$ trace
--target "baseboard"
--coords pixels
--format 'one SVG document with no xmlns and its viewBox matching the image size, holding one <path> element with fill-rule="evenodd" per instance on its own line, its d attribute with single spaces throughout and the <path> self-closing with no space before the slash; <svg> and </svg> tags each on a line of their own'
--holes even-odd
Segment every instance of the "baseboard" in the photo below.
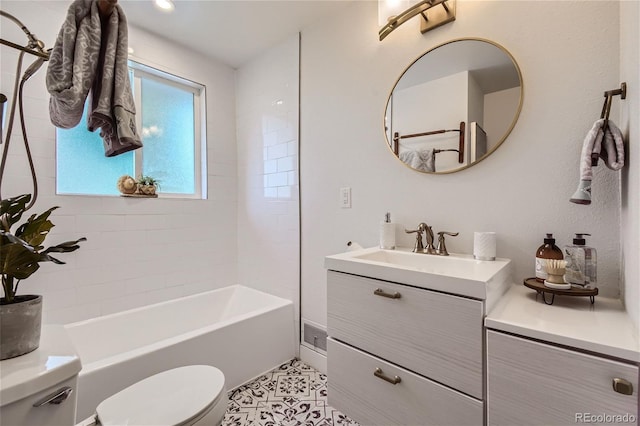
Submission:
<svg viewBox="0 0 640 426">
<path fill-rule="evenodd" d="M 326 356 L 315 351 L 303 345 L 300 345 L 300 360 L 304 362 L 324 374 L 328 373 L 327 372 L 327 360 Z"/>
</svg>

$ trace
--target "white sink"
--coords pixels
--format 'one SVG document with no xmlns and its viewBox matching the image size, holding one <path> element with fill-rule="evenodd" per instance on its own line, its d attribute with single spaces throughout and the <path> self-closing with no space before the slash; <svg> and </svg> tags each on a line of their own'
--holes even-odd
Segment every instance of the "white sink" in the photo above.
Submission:
<svg viewBox="0 0 640 426">
<path fill-rule="evenodd" d="M 452 253 L 448 256 L 431 255 L 414 253 L 409 249 L 385 250 L 373 247 L 325 257 L 325 265 L 327 269 L 430 289 L 494 302 L 493 295 L 500 297 L 512 282 L 511 271 L 512 267 L 510 259 L 498 258 L 494 261 L 484 261 L 476 260 L 470 255 Z"/>
</svg>

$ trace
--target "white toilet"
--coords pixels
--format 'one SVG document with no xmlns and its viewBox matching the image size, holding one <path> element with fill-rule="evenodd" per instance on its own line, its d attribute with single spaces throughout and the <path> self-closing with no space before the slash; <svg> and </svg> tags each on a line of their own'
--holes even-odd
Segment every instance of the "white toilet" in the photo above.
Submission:
<svg viewBox="0 0 640 426">
<path fill-rule="evenodd" d="M 134 425 L 139 426 L 150 425 L 182 426 L 186 425 L 209 426 L 220 425 L 226 411 L 228 401 L 223 373 L 215 367 L 204 365 L 191 365 L 161 372 L 136 383 L 108 398 L 99 404 L 96 409 L 98 425 L 110 426 Z"/>
<path fill-rule="evenodd" d="M 106 426 L 181 426 L 185 425 L 212 426 L 221 424 L 228 405 L 224 374 L 217 368 L 207 365 L 190 365 L 164 371 L 141 380 L 109 397 L 98 405 L 93 416 L 81 422 L 77 426 L 99 425 Z M 77 394 L 83 392 L 78 387 L 78 374 L 81 369 L 81 362 L 63 326 L 45 326 L 39 348 L 28 354 L 0 362 L 0 417 L 3 426 L 73 426 L 76 422 Z"/>
</svg>

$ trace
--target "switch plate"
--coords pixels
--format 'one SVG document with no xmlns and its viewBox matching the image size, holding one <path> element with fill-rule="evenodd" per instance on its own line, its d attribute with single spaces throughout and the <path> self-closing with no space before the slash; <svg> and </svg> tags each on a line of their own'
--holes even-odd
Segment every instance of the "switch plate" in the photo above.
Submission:
<svg viewBox="0 0 640 426">
<path fill-rule="evenodd" d="M 349 187 L 343 187 L 341 188 L 340 189 L 340 207 L 343 208 L 351 208 L 351 188 Z"/>
</svg>

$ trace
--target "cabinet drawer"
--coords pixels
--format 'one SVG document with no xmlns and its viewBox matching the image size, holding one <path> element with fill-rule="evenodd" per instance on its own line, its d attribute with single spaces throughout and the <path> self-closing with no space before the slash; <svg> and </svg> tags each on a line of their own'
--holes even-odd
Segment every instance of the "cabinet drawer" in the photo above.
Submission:
<svg viewBox="0 0 640 426">
<path fill-rule="evenodd" d="M 328 334 L 335 339 L 345 342 L 422 375 L 482 400 L 483 388 L 482 362 L 483 340 L 482 322 L 483 310 L 482 302 L 478 301 L 373 279 L 336 272 L 328 270 Z M 388 295 L 399 294 L 399 298 L 391 298 L 375 294 L 377 289 Z"/>
<path fill-rule="evenodd" d="M 580 423 L 603 424 L 637 424 L 638 408 L 638 378 L 639 370 L 637 366 L 581 353 L 493 331 L 487 331 L 487 350 L 488 376 L 487 395 L 488 425 L 564 425 Z M 613 378 L 625 379 L 633 384 L 633 395 L 625 395 L 613 391 Z M 597 416 L 610 416 L 599 423 Z M 584 416 L 595 416 L 588 419 Z"/>
<path fill-rule="evenodd" d="M 434 425 L 481 425 L 483 421 L 483 406 L 482 402 L 453 390 L 329 338 L 328 343 L 328 403 L 363 425 L 419 425 L 423 426 Z M 395 385 L 374 375 L 375 369 L 380 369 L 383 374 L 391 378 L 399 377 L 401 381 Z"/>
</svg>

